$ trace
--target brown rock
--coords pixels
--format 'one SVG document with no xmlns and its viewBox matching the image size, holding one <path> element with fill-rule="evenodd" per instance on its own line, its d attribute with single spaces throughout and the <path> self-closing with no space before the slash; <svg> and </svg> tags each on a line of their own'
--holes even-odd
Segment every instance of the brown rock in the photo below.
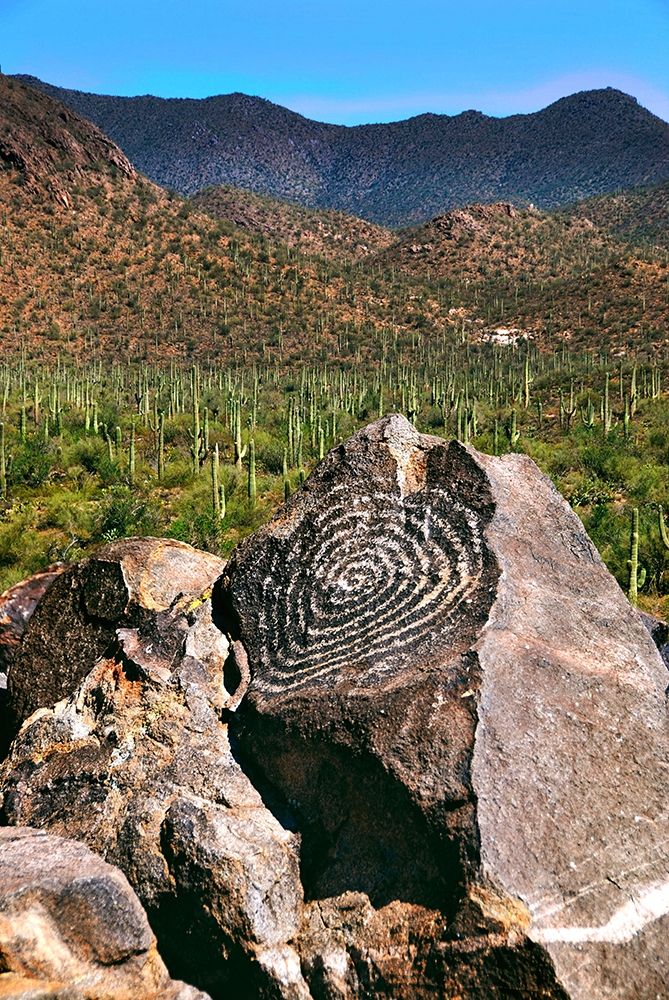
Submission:
<svg viewBox="0 0 669 1000">
<path fill-rule="evenodd" d="M 57 576 L 65 570 L 65 564 L 54 565 L 13 586 L 0 595 L 0 758 L 5 755 L 14 726 L 7 703 L 7 675 L 28 623 L 37 605 Z"/>
<path fill-rule="evenodd" d="M 151 540 L 117 542 L 80 567 L 66 591 L 64 609 L 72 609 L 71 594 L 75 589 L 80 603 L 78 650 L 95 650 L 100 619 L 113 637 L 105 640 L 107 653 L 94 662 L 69 698 L 35 712 L 23 725 L 1 773 L 2 803 L 0 822 L 38 827 L 81 840 L 123 870 L 146 908 L 166 960 L 176 975 L 210 989 L 213 996 L 258 997 L 260 989 L 271 989 L 272 997 L 308 998 L 297 953 L 290 945 L 301 919 L 302 889 L 299 874 L 298 838 L 277 821 L 235 759 L 221 713 L 235 708 L 245 690 L 243 650 L 234 664 L 228 660 L 228 641 L 214 622 L 208 593 L 195 596 L 197 585 L 207 588 L 223 567 L 222 561 L 183 545 Z M 30 643 L 32 671 L 40 678 L 52 661 L 68 667 L 73 628 L 61 626 L 56 600 L 41 617 L 37 642 Z M 81 660 L 61 672 L 70 685 L 84 665 Z"/>
<path fill-rule="evenodd" d="M 470 933 L 450 936 L 442 913 L 397 900 L 377 910 L 372 907 L 366 895 L 350 892 L 335 898 L 314 901 L 307 906 L 299 940 L 303 967 L 314 998 L 394 997 L 403 1000 L 431 1000 L 436 997 L 506 1000 L 509 996 L 566 998 L 566 994 L 556 985 L 552 964 L 542 948 L 526 938 L 529 915 L 524 907 L 481 890 L 475 895 L 481 924 Z"/>
<path fill-rule="evenodd" d="M 207 1000 L 206 995 L 171 979 L 156 949 L 156 942 L 141 906 L 123 874 L 80 844 L 36 830 L 10 828 L 0 830 L 0 997 L 47 997 L 80 1000 Z"/>
<path fill-rule="evenodd" d="M 7 673 L 14 655 L 36 606 L 57 576 L 65 570 L 65 564 L 59 563 L 35 574 L 28 579 L 19 583 L 0 594 L 0 673 Z"/>
<path fill-rule="evenodd" d="M 516 938 L 515 979 L 527 981 L 538 950 L 543 954 L 542 995 L 587 998 L 665 996 L 666 970 L 660 948 L 669 902 L 666 775 L 669 762 L 664 691 L 667 676 L 651 640 L 565 502 L 525 456 L 486 457 L 456 443 L 418 435 L 402 417 L 391 417 L 373 424 L 330 454 L 283 512 L 236 551 L 221 591 L 235 637 L 247 651 L 252 680 L 236 728 L 242 758 L 264 778 L 266 791 L 291 806 L 303 836 L 302 869 L 306 897 L 313 900 L 362 891 L 381 912 L 394 900 L 441 911 L 446 922 L 445 941 L 453 943 L 477 929 L 480 956 L 495 925 L 474 902 L 483 889 L 510 906 L 518 899 L 529 911 L 527 934 Z M 495 996 L 494 962 L 483 965 L 476 991 L 463 986 L 463 996 Z"/>
<path fill-rule="evenodd" d="M 73 197 L 72 188 L 93 176 L 98 180 L 106 182 L 117 173 L 133 180 L 137 178 L 136 170 L 119 148 L 94 125 L 46 95 L 0 75 L 0 101 L 2 108 L 2 121 L 0 125 L 0 166 L 18 170 L 27 186 L 42 195 L 46 192 L 66 208 L 71 208 Z"/>
<path fill-rule="evenodd" d="M 199 552 L 181 542 L 148 538 L 139 538 L 112 543 L 101 549 L 92 557 L 69 568 L 52 582 L 31 618 L 20 648 L 16 651 L 8 679 L 9 710 L 17 726 L 39 707 L 49 707 L 71 694 L 96 661 L 114 643 L 116 629 L 125 625 L 135 628 L 167 611 L 172 602 L 195 597 L 212 585 L 224 565 L 217 557 Z"/>
</svg>

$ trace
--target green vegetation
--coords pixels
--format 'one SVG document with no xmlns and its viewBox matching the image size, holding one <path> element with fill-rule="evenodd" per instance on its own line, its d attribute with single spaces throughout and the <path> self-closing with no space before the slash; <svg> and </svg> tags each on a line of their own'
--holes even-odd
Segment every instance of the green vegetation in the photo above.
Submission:
<svg viewBox="0 0 669 1000">
<path fill-rule="evenodd" d="M 496 455 L 512 449 L 532 455 L 577 511 L 619 583 L 642 606 L 668 615 L 669 548 L 664 510 L 669 506 L 669 403 L 666 381 L 669 305 L 669 255 L 660 247 L 633 249 L 585 220 L 502 205 L 471 205 L 407 232 L 394 234 L 346 216 L 302 210 L 227 189 L 208 193 L 199 200 L 217 219 L 139 177 L 120 151 L 82 119 L 61 112 L 47 96 L 1 78 L 0 208 L 0 589 L 56 559 L 76 559 L 101 542 L 131 534 L 166 534 L 224 554 L 271 515 L 332 446 L 380 414 L 400 410 L 422 430 L 454 438 Z"/>
<path fill-rule="evenodd" d="M 0 365 L 0 589 L 56 560 L 78 558 L 100 543 L 132 534 L 166 535 L 224 554 L 267 519 L 330 448 L 381 413 L 402 412 L 423 431 L 461 440 L 491 454 L 523 450 L 541 466 L 576 510 L 618 582 L 640 606 L 664 615 L 669 612 L 669 538 L 661 507 L 669 507 L 669 397 L 664 387 L 666 368 L 651 362 L 615 362 L 605 354 L 540 353 L 531 343 L 507 347 L 465 344 L 445 336 L 437 346 L 418 335 L 379 338 L 369 364 L 223 366 L 213 362 L 193 366 L 57 362 L 50 370 L 25 358 Z"/>
<path fill-rule="evenodd" d="M 622 239 L 639 246 L 660 246 L 669 249 L 669 229 L 666 224 L 669 213 L 669 182 L 665 181 L 656 185 L 619 191 L 613 194 L 602 195 L 579 202 L 564 210 L 566 216 L 587 218 L 598 227 Z"/>
</svg>

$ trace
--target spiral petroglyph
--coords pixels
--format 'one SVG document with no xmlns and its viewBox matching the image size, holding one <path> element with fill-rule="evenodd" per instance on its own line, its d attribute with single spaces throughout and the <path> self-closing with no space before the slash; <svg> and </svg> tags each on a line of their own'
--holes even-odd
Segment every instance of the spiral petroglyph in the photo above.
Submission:
<svg viewBox="0 0 669 1000">
<path fill-rule="evenodd" d="M 465 451 L 432 439 L 420 438 L 407 422 L 391 417 L 393 431 L 411 437 L 413 461 L 401 463 L 391 440 L 376 440 L 362 432 L 330 455 L 286 513 L 244 552 L 230 573 L 230 590 L 255 675 L 261 677 L 264 690 L 296 689 L 315 683 L 333 683 L 342 676 L 364 684 L 376 683 L 424 659 L 441 661 L 462 649 L 472 622 L 477 622 L 483 604 L 488 608 L 493 570 L 483 534 L 488 517 L 484 481 L 472 481 L 452 473 L 468 459 Z"/>
</svg>

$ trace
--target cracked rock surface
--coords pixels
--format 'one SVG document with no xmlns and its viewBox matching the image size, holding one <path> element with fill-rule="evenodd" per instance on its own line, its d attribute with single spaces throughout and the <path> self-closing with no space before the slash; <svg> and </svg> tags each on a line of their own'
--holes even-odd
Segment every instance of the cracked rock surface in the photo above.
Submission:
<svg viewBox="0 0 669 1000">
<path fill-rule="evenodd" d="M 182 544 L 156 539 L 133 539 L 104 548 L 65 579 L 68 615 L 72 606 L 71 593 L 87 602 L 78 619 L 78 650 L 92 650 L 99 637 L 99 622 L 104 611 L 104 652 L 85 667 L 83 659 L 67 666 L 73 626 L 67 617 L 59 632 L 58 604 L 52 588 L 30 624 L 19 663 L 40 671 L 40 651 L 50 642 L 54 663 L 66 665 L 49 683 L 62 699 L 51 707 L 39 707 L 24 723 L 3 767 L 1 822 L 38 827 L 82 841 L 124 871 L 145 907 L 170 971 L 220 996 L 237 981 L 248 984 L 248 997 L 276 979 L 300 978 L 297 954 L 285 944 L 293 937 L 300 918 L 302 897 L 296 836 L 279 824 L 232 754 L 221 712 L 235 708 L 245 684 L 237 669 L 231 681 L 225 670 L 229 643 L 212 619 L 210 589 L 225 565 L 221 560 Z M 93 599 L 98 613 L 88 619 Z"/>
<path fill-rule="evenodd" d="M 35 611 L 9 674 L 9 695 L 19 732 L 0 771 L 0 821 L 34 826 L 81 840 L 124 871 L 146 909 L 170 971 L 215 997 L 344 1000 L 373 997 L 501 1000 L 510 996 L 603 1000 L 669 997 L 665 940 L 669 915 L 666 670 L 647 631 L 602 563 L 574 513 L 525 456 L 487 457 L 459 444 L 418 434 L 402 416 L 380 419 L 331 452 L 273 520 L 239 547 L 228 564 L 178 543 L 144 540 L 119 541 L 58 578 Z"/>
</svg>

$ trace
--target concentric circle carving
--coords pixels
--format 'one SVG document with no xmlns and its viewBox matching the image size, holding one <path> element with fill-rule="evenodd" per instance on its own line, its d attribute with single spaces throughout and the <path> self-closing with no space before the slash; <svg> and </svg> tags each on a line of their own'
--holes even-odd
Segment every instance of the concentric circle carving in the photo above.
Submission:
<svg viewBox="0 0 669 1000">
<path fill-rule="evenodd" d="M 431 664 L 463 649 L 490 603 L 491 564 L 483 533 L 490 513 L 479 495 L 469 502 L 458 484 L 429 477 L 421 488 L 403 495 L 397 477 L 353 475 L 344 467 L 341 474 L 297 500 L 290 518 L 246 553 L 232 575 L 233 605 L 242 625 L 242 639 L 248 651 L 253 672 L 263 691 L 297 689 L 316 684 L 332 684 L 345 677 L 367 686 L 423 661 Z"/>
</svg>

